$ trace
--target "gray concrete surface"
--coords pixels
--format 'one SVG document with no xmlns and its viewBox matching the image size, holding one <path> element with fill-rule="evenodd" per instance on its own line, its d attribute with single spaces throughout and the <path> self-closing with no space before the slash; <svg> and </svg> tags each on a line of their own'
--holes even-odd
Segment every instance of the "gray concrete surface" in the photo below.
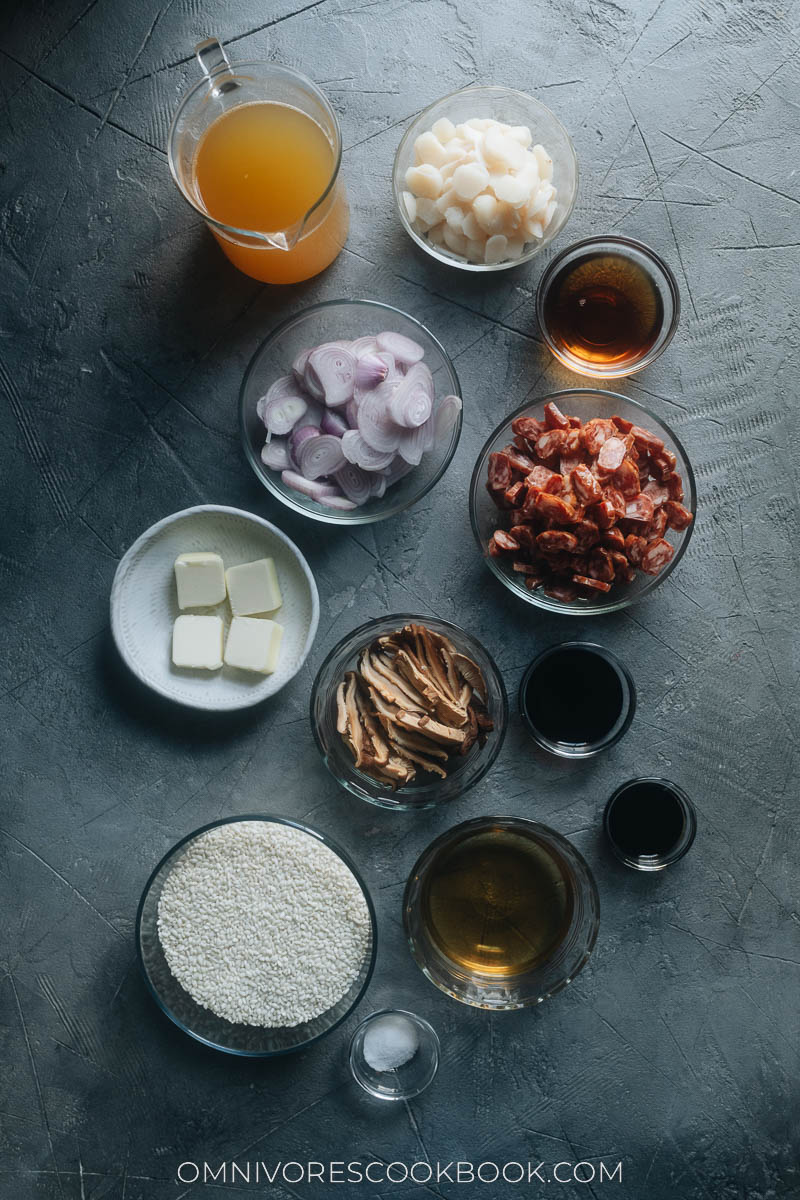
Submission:
<svg viewBox="0 0 800 1200">
<path fill-rule="evenodd" d="M 532 1185 L 524 1194 L 688 1200 L 798 1196 L 798 816 L 792 757 L 798 729 L 797 392 L 800 175 L 798 5 L 665 0 L 482 4 L 477 0 L 335 0 L 214 3 L 210 0 L 7 2 L 0 17 L 1 336 L 0 733 L 3 916 L 0 997 L 3 1073 L 1 1194 L 15 1200 L 158 1200 L 246 1193 L 274 1196 L 516 1196 L 522 1188 L 477 1185 L 185 1187 L 175 1181 L 182 1160 L 474 1159 L 623 1163 L 623 1184 Z M 533 300 L 542 260 L 490 280 L 465 279 L 422 258 L 398 228 L 388 200 L 391 159 L 406 120 L 442 93 L 475 81 L 515 84 L 550 103 L 573 134 L 583 170 L 579 205 L 555 249 L 590 232 L 621 230 L 655 245 L 676 269 L 685 305 L 679 335 L 658 364 L 620 387 L 672 423 L 691 453 L 700 485 L 700 520 L 686 560 L 654 597 L 627 613 L 593 622 L 548 618 L 509 598 L 480 563 L 468 526 L 467 485 L 474 456 L 499 417 L 527 397 L 571 383 L 538 341 Z M 134 967 L 133 926 L 138 896 L 152 866 L 178 836 L 219 815 L 257 809 L 307 817 L 345 843 L 364 868 L 380 912 L 377 974 L 356 1016 L 310 1053 L 271 1063 L 237 1062 L 194 1045 L 155 1010 Z M 500 662 L 510 693 L 537 647 L 587 632 L 615 649 L 635 673 L 641 705 L 629 736 L 601 761 L 575 767 L 535 758 L 516 716 L 494 771 L 447 811 L 405 817 L 371 809 L 338 790 L 318 760 L 305 713 L 314 672 L 332 643 L 367 615 L 403 609 L 455 618 L 484 640 Z M 351 534 L 323 531 L 286 513 L 259 488 L 238 446 L 234 406 L 248 356 L 279 318 L 313 300 L 342 296 L 387 299 L 428 323 L 455 357 L 465 396 L 465 433 L 449 473 L 423 504 L 396 520 Z M 107 596 L 119 555 L 156 518 L 202 500 L 238 505 L 274 519 L 308 554 L 323 598 L 319 635 L 306 668 L 276 702 L 241 718 L 208 721 L 168 707 L 137 687 L 117 661 L 109 638 Z M 325 87 L 342 118 L 353 219 L 348 249 L 322 279 L 284 292 L 257 284 L 232 270 L 171 184 L 163 151 L 171 110 L 196 73 L 192 44 L 215 31 L 238 57 L 273 57 L 306 71 Z M 403 946 L 399 908 L 404 878 L 423 845 L 458 819 L 510 811 L 544 820 L 574 839 L 597 875 L 604 915 L 595 955 L 571 989 L 535 1011 L 491 1016 L 451 1003 L 420 976 Z M 638 772 L 670 775 L 695 797 L 701 824 L 693 853 L 663 878 L 640 878 L 613 864 L 601 841 L 598 818 L 612 786 Z M 439 1029 L 445 1057 L 435 1086 L 408 1106 L 373 1105 L 347 1081 L 344 1050 L 357 1017 L 388 1003 L 416 1008 Z"/>
</svg>

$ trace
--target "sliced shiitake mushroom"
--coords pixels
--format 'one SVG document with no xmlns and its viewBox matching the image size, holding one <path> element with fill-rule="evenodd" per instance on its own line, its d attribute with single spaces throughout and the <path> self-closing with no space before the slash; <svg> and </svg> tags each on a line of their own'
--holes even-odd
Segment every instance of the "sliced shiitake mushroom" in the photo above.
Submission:
<svg viewBox="0 0 800 1200">
<path fill-rule="evenodd" d="M 349 746 L 357 767 L 396 788 L 414 781 L 418 769 L 447 778 L 450 756 L 464 757 L 477 742 L 482 747 L 493 724 L 486 710 L 487 694 L 484 678 L 476 662 L 458 650 L 449 638 L 417 623 L 379 637 L 359 653 L 357 672 L 348 672 L 336 690 L 336 729 Z"/>
</svg>

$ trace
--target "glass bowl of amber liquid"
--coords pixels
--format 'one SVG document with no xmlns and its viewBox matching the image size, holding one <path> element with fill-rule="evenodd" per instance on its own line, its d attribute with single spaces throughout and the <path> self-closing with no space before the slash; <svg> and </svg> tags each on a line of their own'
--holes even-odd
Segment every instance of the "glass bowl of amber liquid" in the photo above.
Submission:
<svg viewBox="0 0 800 1200">
<path fill-rule="evenodd" d="M 639 371 L 657 359 L 672 340 L 679 321 L 680 300 L 676 279 L 666 262 L 648 246 L 631 238 L 611 236 L 586 239 L 569 247 L 553 260 L 540 281 L 537 296 L 537 316 L 541 332 L 550 350 L 563 365 L 577 373 L 596 378 L 619 378 Z"/>
<path fill-rule="evenodd" d="M 435 840 L 422 854 L 409 877 L 403 901 L 404 927 L 413 957 L 427 978 L 444 993 L 465 1004 L 488 1010 L 514 1010 L 540 1003 L 569 984 L 589 959 L 599 929 L 599 900 L 596 885 L 586 861 L 569 841 L 549 827 L 518 817 L 482 817 L 459 824 Z"/>
</svg>

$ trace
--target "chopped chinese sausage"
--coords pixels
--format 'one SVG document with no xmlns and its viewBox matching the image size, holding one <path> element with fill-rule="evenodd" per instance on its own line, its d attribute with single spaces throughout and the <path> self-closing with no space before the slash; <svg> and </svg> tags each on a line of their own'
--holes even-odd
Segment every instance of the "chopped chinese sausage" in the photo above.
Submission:
<svg viewBox="0 0 800 1200">
<path fill-rule="evenodd" d="M 578 598 L 586 601 L 633 582 L 639 570 L 655 576 L 673 557 L 675 547 L 664 538 L 668 528 L 680 532 L 690 526 L 694 515 L 682 504 L 683 484 L 676 470 L 676 457 L 656 434 L 623 418 L 594 418 L 584 424 L 548 401 L 541 420 L 527 416 L 513 418 L 513 443 L 490 457 L 488 489 L 501 514 L 501 525 L 490 538 L 489 554 L 507 562 L 507 569 L 530 590 L 542 587 L 546 594 L 567 604 Z"/>
<path fill-rule="evenodd" d="M 569 428 L 570 423 L 568 419 L 553 402 L 548 402 L 544 407 L 544 412 L 545 424 L 548 429 L 565 429 Z"/>
<path fill-rule="evenodd" d="M 600 483 L 586 465 L 579 465 L 574 468 L 570 475 L 574 492 L 580 501 L 586 504 L 593 503 L 601 499 L 602 491 Z"/>
<path fill-rule="evenodd" d="M 561 475 L 542 465 L 535 465 L 525 478 L 525 482 L 528 487 L 540 491 L 554 493 L 561 491 L 563 481 Z"/>
<path fill-rule="evenodd" d="M 612 436 L 605 441 L 601 447 L 597 459 L 597 465 L 604 471 L 612 473 L 620 467 L 626 456 L 627 447 L 622 439 Z"/>
<path fill-rule="evenodd" d="M 601 580 L 576 574 L 572 576 L 573 582 L 583 587 L 603 592 L 608 592 L 611 588 L 611 584 Z"/>
<path fill-rule="evenodd" d="M 642 556 L 641 568 L 646 574 L 657 575 L 664 566 L 671 561 L 674 554 L 674 548 L 669 542 L 662 538 L 649 543 Z"/>
<path fill-rule="evenodd" d="M 688 510 L 679 502 L 672 500 L 667 500 L 664 506 L 669 527 L 677 531 L 685 530 L 691 523 L 693 519 L 692 513 Z"/>
</svg>

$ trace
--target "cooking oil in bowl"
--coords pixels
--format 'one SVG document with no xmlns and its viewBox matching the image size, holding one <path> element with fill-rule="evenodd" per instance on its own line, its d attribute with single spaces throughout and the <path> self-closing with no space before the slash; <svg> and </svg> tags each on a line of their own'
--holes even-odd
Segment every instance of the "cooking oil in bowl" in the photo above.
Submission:
<svg viewBox="0 0 800 1200">
<path fill-rule="evenodd" d="M 573 904 L 572 888 L 559 860 L 543 844 L 507 829 L 490 829 L 471 833 L 446 850 L 432 866 L 421 896 L 422 918 L 430 938 L 444 957 L 463 970 L 501 978 L 523 974 L 545 961 L 559 945 L 569 928 Z"/>
<path fill-rule="evenodd" d="M 446 831 L 421 854 L 409 877 L 403 903 L 404 925 L 413 957 L 428 979 L 441 990 L 462 1003 L 496 1011 L 508 1011 L 539 1003 L 569 984 L 588 959 L 596 939 L 600 912 L 597 891 L 589 868 L 574 846 L 554 830 L 521 817 L 478 817 Z"/>
</svg>

